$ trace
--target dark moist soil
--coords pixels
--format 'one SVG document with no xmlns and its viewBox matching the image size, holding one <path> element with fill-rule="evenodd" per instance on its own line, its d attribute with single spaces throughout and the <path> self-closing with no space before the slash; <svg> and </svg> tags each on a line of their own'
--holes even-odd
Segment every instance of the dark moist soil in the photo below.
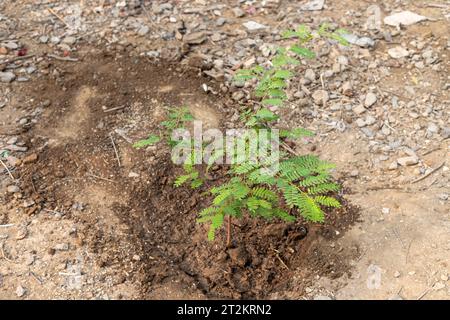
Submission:
<svg viewBox="0 0 450 320">
<path fill-rule="evenodd" d="M 81 245 L 86 245 L 98 255 L 98 265 L 117 270 L 117 283 L 131 280 L 142 285 L 142 298 L 162 299 L 167 298 L 300 298 L 304 293 L 304 289 L 318 276 L 339 277 L 351 270 L 349 263 L 358 253 L 356 248 L 339 250 L 331 245 L 336 238 L 342 236 L 358 217 L 358 210 L 341 197 L 343 207 L 327 214 L 326 224 L 318 225 L 303 222 L 285 223 L 279 221 L 247 220 L 233 221 L 233 248 L 225 249 L 225 231 L 218 232 L 215 243 L 206 240 L 207 225 L 196 224 L 196 213 L 208 205 L 207 189 L 224 175 L 225 169 L 219 168 L 211 174 L 205 186 L 195 191 L 188 188 L 173 188 L 173 182 L 180 169 L 171 163 L 168 148 L 161 146 L 140 150 L 133 149 L 130 143 L 158 131 L 157 125 L 164 116 L 164 107 L 195 103 L 213 118 L 225 118 L 229 97 L 204 93 L 202 86 L 204 82 L 214 90 L 217 86 L 198 74 L 198 70 L 162 63 L 155 64 L 139 58 L 119 57 L 97 51 L 88 53 L 81 62 L 75 64 L 59 62 L 49 65 L 49 75 L 40 79 L 37 87 L 30 87 L 27 94 L 43 105 L 45 110 L 37 125 L 24 133 L 39 160 L 21 165 L 22 187 L 37 204 L 23 210 L 30 214 L 39 214 L 43 208 L 65 214 L 63 218 L 72 219 L 83 226 L 78 232 Z M 121 160 L 120 168 L 111 142 L 110 133 L 115 141 Z M 108 112 L 104 111 L 119 106 L 125 106 L 119 110 Z M 138 177 L 129 174 L 138 173 Z"/>
</svg>

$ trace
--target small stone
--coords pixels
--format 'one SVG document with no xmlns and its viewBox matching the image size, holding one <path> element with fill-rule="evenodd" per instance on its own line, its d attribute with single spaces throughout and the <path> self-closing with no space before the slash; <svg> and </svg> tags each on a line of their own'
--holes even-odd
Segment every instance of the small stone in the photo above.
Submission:
<svg viewBox="0 0 450 320">
<path fill-rule="evenodd" d="M 366 95 L 364 103 L 365 107 L 369 108 L 370 107 L 375 104 L 377 100 L 377 96 L 374 93 L 370 92 Z"/>
<path fill-rule="evenodd" d="M 11 50 L 15 50 L 19 48 L 19 45 L 15 42 L 8 42 L 4 44 L 5 47 Z"/>
<path fill-rule="evenodd" d="M 142 26 L 138 29 L 137 34 L 140 36 L 144 36 L 150 31 L 149 27 L 144 25 L 145 26 Z"/>
<path fill-rule="evenodd" d="M 353 177 L 358 177 L 359 175 L 359 171 L 355 169 L 356 170 L 352 170 L 350 173 L 350 176 Z"/>
<path fill-rule="evenodd" d="M 59 44 L 61 40 L 60 38 L 56 36 L 52 36 L 50 39 L 50 42 L 53 44 Z"/>
<path fill-rule="evenodd" d="M 407 156 L 409 157 L 405 157 L 399 158 L 397 159 L 397 163 L 402 166 L 409 166 L 417 164 L 419 160 L 417 157 L 413 156 Z"/>
<path fill-rule="evenodd" d="M 135 261 L 140 261 L 141 259 L 142 258 L 138 255 L 133 255 L 132 259 Z"/>
<path fill-rule="evenodd" d="M 449 198 L 449 194 L 445 193 L 441 193 L 443 194 L 439 194 L 438 197 L 440 200 L 447 201 Z"/>
<path fill-rule="evenodd" d="M 360 118 L 359 117 L 356 121 L 357 126 L 361 128 L 362 127 L 366 126 L 366 123 L 364 119 Z"/>
<path fill-rule="evenodd" d="M 441 282 L 438 282 L 434 284 L 432 289 L 435 291 L 437 291 L 445 288 L 445 284 Z"/>
<path fill-rule="evenodd" d="M 317 90 L 313 93 L 312 97 L 315 103 L 319 105 L 322 105 L 326 103 L 329 99 L 329 95 L 327 91 L 323 90 Z"/>
<path fill-rule="evenodd" d="M 23 118 L 19 120 L 19 124 L 22 125 L 24 125 L 28 123 L 28 119 L 27 118 Z"/>
<path fill-rule="evenodd" d="M 419 15 L 413 12 L 409 11 L 401 11 L 403 12 L 396 13 L 388 16 L 384 18 L 384 23 L 388 25 L 396 27 L 400 27 L 401 25 L 408 26 L 406 25 L 411 25 L 416 23 L 427 19 L 427 17 Z"/>
<path fill-rule="evenodd" d="M 362 37 L 358 39 L 355 44 L 363 48 L 369 48 L 374 46 L 375 45 L 375 41 L 372 39 L 368 37 Z"/>
<path fill-rule="evenodd" d="M 35 203 L 35 201 L 31 199 L 26 199 L 22 204 L 23 207 L 27 208 L 33 206 Z"/>
<path fill-rule="evenodd" d="M 67 243 L 62 243 L 55 245 L 54 249 L 57 251 L 68 251 L 69 249 L 69 244 Z"/>
<path fill-rule="evenodd" d="M 222 26 L 226 23 L 226 19 L 222 17 L 218 18 L 216 22 L 216 26 Z"/>
<path fill-rule="evenodd" d="M 0 72 L 0 82 L 7 83 L 9 83 L 13 81 L 16 77 L 14 73 L 8 71 L 6 72 Z"/>
<path fill-rule="evenodd" d="M 345 96 L 349 96 L 349 97 L 353 96 L 354 92 L 353 91 L 353 86 L 351 82 L 349 80 L 342 85 L 342 92 Z"/>
<path fill-rule="evenodd" d="M 49 37 L 44 35 L 45 36 L 41 36 L 39 39 L 39 40 L 41 43 L 45 44 L 49 41 Z"/>
<path fill-rule="evenodd" d="M 395 271 L 393 275 L 395 278 L 399 278 L 401 275 L 402 274 L 398 271 Z"/>
<path fill-rule="evenodd" d="M 383 207 L 382 209 L 382 213 L 385 214 L 389 214 L 390 212 L 390 208 Z"/>
<path fill-rule="evenodd" d="M 353 109 L 354 112 L 358 115 L 363 113 L 366 112 L 367 109 L 362 105 L 357 105 L 359 106 L 355 106 Z"/>
<path fill-rule="evenodd" d="M 365 120 L 367 126 L 368 124 L 369 126 L 374 124 L 376 123 L 376 119 L 373 116 L 369 115 L 368 115 Z"/>
<path fill-rule="evenodd" d="M 402 296 L 401 298 L 401 296 L 397 294 L 398 295 L 394 295 L 389 298 L 389 300 L 404 300 Z"/>
<path fill-rule="evenodd" d="M 310 81 L 310 82 L 314 82 L 316 78 L 316 76 L 315 72 L 311 69 L 307 69 L 305 72 L 304 78 Z"/>
<path fill-rule="evenodd" d="M 193 45 L 197 45 L 202 43 L 207 40 L 206 33 L 204 32 L 194 32 L 196 33 L 191 33 L 184 36 L 183 40 L 187 43 Z"/>
<path fill-rule="evenodd" d="M 245 96 L 245 94 L 241 91 L 237 91 L 232 94 L 232 98 L 234 101 L 238 101 L 242 100 Z"/>
<path fill-rule="evenodd" d="M 22 159 L 22 163 L 27 164 L 36 162 L 38 159 L 38 155 L 34 153 L 32 154 L 31 154 Z"/>
<path fill-rule="evenodd" d="M 325 0 L 311 0 L 301 6 L 300 9 L 300 10 L 305 11 L 315 11 L 322 10 L 324 6 Z"/>
<path fill-rule="evenodd" d="M 0 47 L 0 55 L 6 55 L 8 53 L 8 49 L 4 47 Z"/>
<path fill-rule="evenodd" d="M 14 185 L 11 185 L 7 187 L 7 192 L 10 193 L 16 193 L 20 192 L 20 188 L 18 186 Z"/>
<path fill-rule="evenodd" d="M 448 275 L 444 274 L 442 275 L 441 275 L 440 279 L 443 281 L 448 281 L 449 279 Z"/>
<path fill-rule="evenodd" d="M 263 25 L 254 21 L 249 21 L 244 23 L 243 22 L 243 26 L 249 31 L 255 31 L 265 29 L 268 27 L 265 25 Z"/>
<path fill-rule="evenodd" d="M 15 136 L 13 137 L 12 137 L 5 142 L 9 145 L 17 144 L 16 143 L 18 142 L 18 138 L 19 137 Z"/>
<path fill-rule="evenodd" d="M 439 132 L 439 128 L 436 124 L 432 123 L 430 123 L 427 128 L 427 131 L 431 133 L 437 133 Z"/>
<path fill-rule="evenodd" d="M 77 39 L 75 37 L 71 36 L 68 36 L 63 39 L 63 43 L 70 45 L 72 45 L 76 43 Z"/>
<path fill-rule="evenodd" d="M 130 172 L 128 175 L 128 177 L 133 178 L 138 178 L 139 176 L 139 174 L 131 171 Z"/>
<path fill-rule="evenodd" d="M 23 297 L 26 293 L 26 289 L 20 285 L 16 288 L 16 295 L 19 297 Z"/>
<path fill-rule="evenodd" d="M 239 18 L 244 16 L 245 14 L 245 12 L 241 9 L 238 7 L 234 8 L 232 10 L 235 17 Z"/>
<path fill-rule="evenodd" d="M 409 51 L 402 47 L 398 46 L 397 47 L 391 48 L 388 51 L 389 56 L 390 56 L 395 59 L 398 59 L 409 56 Z"/>
</svg>

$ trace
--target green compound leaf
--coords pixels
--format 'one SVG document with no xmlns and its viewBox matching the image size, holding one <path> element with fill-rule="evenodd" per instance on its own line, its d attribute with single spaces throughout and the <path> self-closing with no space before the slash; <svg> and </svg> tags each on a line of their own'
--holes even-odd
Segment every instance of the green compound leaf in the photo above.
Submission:
<svg viewBox="0 0 450 320">
<path fill-rule="evenodd" d="M 160 141 L 160 137 L 155 135 L 151 135 L 146 139 L 138 141 L 135 143 L 133 145 L 134 148 L 142 148 L 147 146 L 152 145 Z"/>
</svg>

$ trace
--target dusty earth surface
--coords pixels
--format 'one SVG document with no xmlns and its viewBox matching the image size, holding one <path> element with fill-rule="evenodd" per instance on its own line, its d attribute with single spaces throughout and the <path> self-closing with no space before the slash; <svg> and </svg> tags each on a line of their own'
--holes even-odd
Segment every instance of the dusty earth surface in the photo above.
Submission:
<svg viewBox="0 0 450 320">
<path fill-rule="evenodd" d="M 322 10 L 306 11 L 302 6 L 309 1 L 235 1 L 216 3 L 209 1 L 41 1 L 0 2 L 0 184 L 0 299 L 201 299 L 205 298 L 334 299 L 450 299 L 450 189 L 449 60 L 450 6 L 447 1 L 326 1 Z M 298 76 L 290 82 L 288 107 L 275 111 L 283 117 L 279 127 L 302 126 L 318 133 L 312 139 L 295 141 L 296 152 L 316 154 L 337 164 L 334 176 L 345 186 L 340 195 L 344 209 L 328 212 L 325 225 L 241 220 L 233 224 L 233 248 L 226 250 L 222 232 L 213 243 L 206 241 L 206 226 L 195 223 L 196 213 L 211 200 L 202 193 L 222 179 L 226 167 L 213 170 L 201 192 L 172 187 L 180 168 L 170 163 L 169 150 L 162 145 L 137 151 L 131 144 L 151 133 L 158 133 L 168 106 L 188 106 L 195 117 L 211 127 L 232 128 L 239 125 L 239 112 L 250 104 L 251 83 L 242 87 L 232 81 L 232 73 L 241 67 L 266 62 L 274 53 L 273 47 L 283 44 L 278 32 L 304 23 L 315 28 L 326 21 L 364 39 L 347 47 L 317 39 L 311 46 L 320 55 L 298 67 Z M 429 20 L 398 28 L 382 24 L 375 28 L 366 24 L 374 12 L 383 17 L 404 9 L 426 16 Z M 242 24 L 251 20 L 267 26 L 253 31 Z"/>
</svg>

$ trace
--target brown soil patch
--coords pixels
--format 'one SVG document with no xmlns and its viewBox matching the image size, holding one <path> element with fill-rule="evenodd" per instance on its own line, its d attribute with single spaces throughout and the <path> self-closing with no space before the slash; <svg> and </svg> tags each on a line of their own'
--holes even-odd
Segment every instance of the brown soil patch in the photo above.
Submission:
<svg viewBox="0 0 450 320">
<path fill-rule="evenodd" d="M 313 225 L 302 222 L 290 223 L 245 220 L 237 221 L 233 227 L 234 245 L 233 249 L 225 250 L 223 234 L 219 233 L 216 241 L 211 243 L 206 240 L 206 226 L 196 224 L 196 214 L 210 200 L 203 195 L 209 186 L 218 182 L 226 170 L 220 168 L 213 172 L 206 185 L 198 191 L 173 187 L 173 181 L 180 169 L 172 164 L 166 147 L 138 150 L 132 149 L 132 142 L 158 131 L 158 124 L 164 117 L 165 107 L 188 105 L 195 115 L 211 126 L 221 126 L 221 97 L 203 92 L 202 83 L 215 87 L 207 78 L 200 78 L 195 71 L 182 69 L 165 63 L 155 64 L 135 58 L 123 57 L 116 58 L 101 52 L 93 52 L 75 65 L 59 62 L 54 64 L 62 73 L 62 78 L 41 80 L 39 87 L 30 89 L 30 95 L 53 101 L 44 114 L 45 120 L 53 126 L 37 125 L 26 134 L 39 154 L 39 160 L 22 168 L 22 187 L 37 204 L 24 210 L 29 214 L 38 214 L 42 208 L 83 224 L 77 235 L 80 242 L 98 255 L 98 266 L 117 269 L 116 284 L 130 278 L 141 284 L 143 298 L 163 299 L 168 298 L 299 298 L 316 276 L 338 277 L 349 271 L 349 259 L 358 254 L 357 248 L 334 248 L 334 239 L 342 235 L 357 218 L 357 210 L 343 199 L 345 206 L 339 211 L 330 213 L 325 225 Z M 110 136 L 114 139 L 120 155 L 121 166 L 116 159 Z"/>
</svg>

